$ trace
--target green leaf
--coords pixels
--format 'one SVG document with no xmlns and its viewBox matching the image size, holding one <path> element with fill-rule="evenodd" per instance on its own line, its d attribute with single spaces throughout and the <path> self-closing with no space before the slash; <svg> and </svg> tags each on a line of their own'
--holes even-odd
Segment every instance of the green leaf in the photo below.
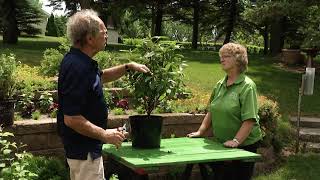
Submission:
<svg viewBox="0 0 320 180">
<path fill-rule="evenodd" d="M 9 149 L 5 149 L 4 151 L 3 149 L 3 154 L 6 155 L 11 153 L 13 151 Z"/>
<path fill-rule="evenodd" d="M 2 168 L 6 167 L 5 163 L 0 163 L 0 168 Z"/>
</svg>

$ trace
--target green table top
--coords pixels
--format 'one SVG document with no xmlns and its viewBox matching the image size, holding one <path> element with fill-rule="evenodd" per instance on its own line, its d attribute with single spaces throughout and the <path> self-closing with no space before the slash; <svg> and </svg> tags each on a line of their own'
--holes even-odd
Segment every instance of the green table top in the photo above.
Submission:
<svg viewBox="0 0 320 180">
<path fill-rule="evenodd" d="M 246 151 L 241 149 L 231 148 L 226 148 L 220 143 L 216 142 L 211 139 L 199 138 L 192 138 L 182 137 L 184 138 L 179 138 L 161 139 L 161 147 L 158 149 L 140 149 L 132 148 L 131 142 L 122 143 L 122 148 L 116 149 L 114 145 L 108 144 L 103 144 L 103 153 L 108 155 L 112 155 L 113 158 L 126 165 L 131 168 L 144 168 L 157 167 L 169 165 L 190 164 L 194 164 L 204 162 L 209 162 L 231 160 L 256 160 L 262 157 L 258 154 Z"/>
</svg>

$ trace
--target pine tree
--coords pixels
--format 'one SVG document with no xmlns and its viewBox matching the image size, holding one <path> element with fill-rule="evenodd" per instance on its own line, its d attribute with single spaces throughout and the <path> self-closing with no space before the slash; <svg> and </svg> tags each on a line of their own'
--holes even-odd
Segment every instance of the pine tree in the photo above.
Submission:
<svg viewBox="0 0 320 180">
<path fill-rule="evenodd" d="M 52 13 L 48 19 L 47 25 L 46 27 L 46 31 L 45 35 L 48 36 L 53 36 L 57 37 L 58 36 L 57 29 L 55 22 L 55 19 L 53 14 Z"/>
</svg>

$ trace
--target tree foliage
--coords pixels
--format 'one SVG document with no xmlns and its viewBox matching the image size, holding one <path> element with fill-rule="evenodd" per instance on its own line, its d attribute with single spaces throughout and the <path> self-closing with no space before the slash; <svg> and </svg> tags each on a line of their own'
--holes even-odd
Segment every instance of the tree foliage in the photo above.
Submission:
<svg viewBox="0 0 320 180">
<path fill-rule="evenodd" d="M 18 38 L 18 34 L 25 33 L 28 35 L 33 35 L 40 34 L 42 29 L 38 26 L 43 20 L 45 15 L 41 8 L 41 5 L 38 0 L 0 0 L 0 30 L 3 34 L 4 43 L 17 43 Z"/>
<path fill-rule="evenodd" d="M 53 14 L 52 13 L 48 19 L 48 21 L 46 27 L 46 31 L 45 35 L 48 36 L 52 36 L 57 37 L 58 35 L 58 30 L 55 22 L 55 18 Z"/>
</svg>

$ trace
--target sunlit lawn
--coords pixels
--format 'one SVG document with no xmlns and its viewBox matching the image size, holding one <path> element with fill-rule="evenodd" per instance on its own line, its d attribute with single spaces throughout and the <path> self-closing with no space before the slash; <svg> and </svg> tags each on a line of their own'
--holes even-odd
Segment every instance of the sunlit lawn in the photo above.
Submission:
<svg viewBox="0 0 320 180">
<path fill-rule="evenodd" d="M 247 74 L 256 82 L 259 93 L 275 100 L 279 102 L 281 112 L 293 115 L 297 112 L 298 89 L 301 78 L 301 74 L 282 70 L 275 65 L 278 63 L 269 57 L 264 57 L 260 55 L 249 55 L 249 70 Z M 217 52 L 183 50 L 182 52 L 185 61 L 187 61 L 188 66 L 185 70 L 185 84 L 191 89 L 193 94 L 193 98 L 185 100 L 181 100 L 176 103 L 184 106 L 188 106 L 192 108 L 202 105 L 206 105 L 214 85 L 218 80 L 224 76 L 224 73 L 221 69 Z M 320 159 L 319 155 L 310 155 L 302 156 L 298 156 L 290 157 L 288 161 L 278 170 L 268 175 L 256 177 L 257 180 L 274 180 L 291 179 L 302 180 L 306 179 L 315 180 L 320 177 Z M 47 48 L 55 48 L 59 46 L 58 38 L 47 37 L 29 38 L 19 38 L 19 45 L 3 45 L 1 35 L 0 37 L 0 53 L 7 52 L 12 52 L 16 54 L 18 60 L 24 63 L 32 66 L 39 65 L 42 58 L 43 51 Z M 314 96 L 304 96 L 302 100 L 302 109 L 303 115 L 315 115 L 320 117 L 320 92 L 319 94 L 320 86 L 318 82 L 319 76 L 317 74 L 315 82 Z M 118 55 L 118 58 L 124 59 L 128 59 L 128 54 L 123 52 L 115 51 Z M 320 62 L 318 57 L 316 62 Z"/>
<path fill-rule="evenodd" d="M 275 61 L 270 57 L 266 57 L 255 55 L 249 55 L 249 69 L 247 75 L 253 79 L 257 85 L 258 91 L 260 95 L 264 95 L 279 102 L 281 112 L 293 115 L 297 113 L 298 90 L 301 80 L 301 74 L 287 71 L 285 71 L 277 67 L 277 61 Z M 189 88 L 191 88 L 196 96 L 193 102 L 196 103 L 207 103 L 209 97 L 212 91 L 214 85 L 218 80 L 224 76 L 224 72 L 221 69 L 217 52 L 186 51 L 185 51 L 183 54 L 188 62 L 189 67 L 186 68 L 186 82 Z M 314 95 L 310 96 L 303 96 L 302 101 L 302 115 L 311 115 L 320 116 L 320 107 L 319 103 L 320 97 L 320 86 L 317 82 L 319 75 L 316 76 L 315 84 Z M 185 105 L 192 104 L 189 99 Z"/>
<path fill-rule="evenodd" d="M 320 177 L 320 155 L 318 154 L 307 154 L 301 155 L 297 155 L 289 157 L 287 163 L 283 164 L 280 168 L 270 174 L 265 175 L 261 175 L 257 177 L 253 178 L 256 180 L 318 180 Z"/>
<path fill-rule="evenodd" d="M 297 113 L 298 89 L 300 85 L 301 78 L 301 74 L 282 70 L 282 69 L 276 67 L 277 62 L 270 57 L 265 57 L 261 55 L 249 55 L 249 70 L 247 74 L 256 82 L 259 93 L 273 99 L 278 101 L 280 105 L 280 112 L 287 113 L 293 115 Z M 192 108 L 197 106 L 206 105 L 215 83 L 224 76 L 224 72 L 221 69 L 217 52 L 207 51 L 198 51 L 184 50 L 182 53 L 189 66 L 185 70 L 185 82 L 190 89 L 192 90 L 194 97 L 191 99 L 179 101 L 178 103 L 184 106 L 188 106 Z M 18 60 L 29 65 L 39 65 L 42 58 L 43 52 L 46 48 L 56 48 L 59 44 L 59 38 L 49 37 L 30 38 L 26 37 L 19 38 L 19 42 L 18 45 L 8 45 L 4 46 L 2 43 L 2 38 L 0 35 L 0 52 L 14 52 L 16 55 Z M 320 86 L 318 82 L 319 75 L 316 76 L 315 84 L 314 95 L 310 96 L 303 96 L 302 101 L 302 115 L 311 115 L 320 116 Z M 118 58 L 126 59 L 129 54 L 117 51 L 112 51 L 118 54 Z"/>
</svg>

